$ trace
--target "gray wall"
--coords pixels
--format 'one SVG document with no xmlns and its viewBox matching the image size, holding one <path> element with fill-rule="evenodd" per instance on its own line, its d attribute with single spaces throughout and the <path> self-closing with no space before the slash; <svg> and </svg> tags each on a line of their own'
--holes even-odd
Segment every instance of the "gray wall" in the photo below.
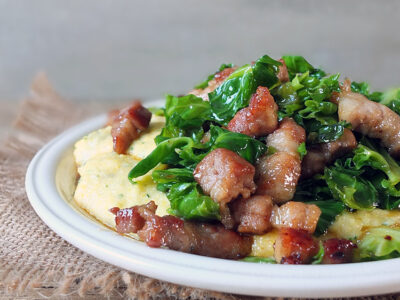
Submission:
<svg viewBox="0 0 400 300">
<path fill-rule="evenodd" d="M 303 1 L 282 0 L 278 1 L 186 0 L 127 1 L 89 0 L 56 1 L 52 0 L 23 1 L 15 0 L 0 0 L 0 99 L 19 99 L 26 91 L 32 77 L 38 70 L 45 70 L 56 87 L 63 95 L 77 100 L 82 99 L 103 100 L 136 97 L 150 98 L 159 97 L 166 93 L 180 93 L 189 89 L 224 62 L 246 63 L 266 53 L 278 58 L 281 54 L 298 53 L 308 57 L 309 61 L 332 72 L 339 72 L 356 80 L 368 80 L 374 88 L 381 89 L 400 84 L 400 1 L 353 1 L 327 1 L 323 0 Z"/>
</svg>

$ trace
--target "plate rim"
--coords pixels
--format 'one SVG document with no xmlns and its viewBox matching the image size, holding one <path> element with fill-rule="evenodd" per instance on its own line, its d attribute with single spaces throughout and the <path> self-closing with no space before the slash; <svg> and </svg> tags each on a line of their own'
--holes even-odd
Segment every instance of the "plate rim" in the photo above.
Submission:
<svg viewBox="0 0 400 300">
<path fill-rule="evenodd" d="M 287 297 L 345 297 L 392 293 L 400 291 L 400 258 L 381 261 L 336 265 L 304 265 L 296 266 L 259 264 L 211 258 L 164 249 L 148 248 L 144 243 L 122 236 L 81 214 L 67 203 L 57 191 L 55 180 L 56 168 L 66 150 L 80 138 L 103 125 L 106 119 L 105 113 L 76 125 L 57 136 L 41 148 L 36 154 L 28 166 L 25 181 L 26 193 L 33 208 L 47 226 L 68 242 L 95 257 L 124 269 L 161 280 L 192 287 L 245 295 Z M 145 102 L 146 106 L 160 105 L 161 100 Z"/>
</svg>

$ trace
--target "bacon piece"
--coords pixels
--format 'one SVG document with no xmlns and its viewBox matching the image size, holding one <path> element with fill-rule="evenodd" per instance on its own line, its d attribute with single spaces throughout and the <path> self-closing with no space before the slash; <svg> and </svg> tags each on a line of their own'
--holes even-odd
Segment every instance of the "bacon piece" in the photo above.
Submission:
<svg viewBox="0 0 400 300">
<path fill-rule="evenodd" d="M 223 148 L 218 148 L 209 153 L 197 166 L 194 172 L 194 177 L 206 194 L 211 196 L 213 200 L 223 205 L 229 202 L 240 195 L 245 198 L 247 198 L 255 191 L 256 187 L 253 178 L 254 178 L 255 170 L 254 166 L 234 152 Z"/>
<path fill-rule="evenodd" d="M 353 252 L 358 246 L 349 240 L 343 239 L 332 238 L 324 241 L 323 243 L 324 251 L 324 256 L 322 262 L 324 264 L 332 264 L 351 263 L 353 259 Z"/>
<path fill-rule="evenodd" d="M 315 231 L 321 212 L 320 208 L 316 205 L 299 202 L 290 201 L 279 207 L 275 206 L 272 212 L 271 220 L 273 227 L 280 229 L 285 228 L 289 228 L 297 230 L 302 230 L 307 232 L 311 234 Z"/>
<path fill-rule="evenodd" d="M 117 211 L 116 222 L 121 227 L 117 227 L 117 231 L 121 233 L 126 233 L 126 228 L 133 229 L 131 232 L 138 233 L 140 239 L 145 242 L 149 247 L 167 247 L 174 250 L 206 256 L 231 259 L 238 259 L 246 256 L 251 252 L 252 238 L 247 236 L 242 236 L 235 232 L 226 229 L 221 225 L 184 221 L 174 216 L 164 216 L 162 217 L 155 215 L 156 206 L 152 200 L 148 205 L 137 206 L 121 210 L 126 212 Z M 118 228 L 123 228 L 123 231 L 118 231 Z M 141 227 L 136 224 L 143 224 Z M 125 218 L 120 218 L 122 214 Z M 130 213 L 134 211 L 139 213 Z M 111 209 L 115 212 L 115 208 Z"/>
<path fill-rule="evenodd" d="M 266 87 L 259 86 L 257 89 L 255 94 L 253 94 L 248 107 L 242 109 L 236 113 L 234 117 L 227 126 L 228 130 L 248 135 L 253 137 L 264 136 L 272 132 L 277 128 L 278 122 L 277 111 L 278 113 L 278 107 L 275 102 L 269 91 Z"/>
<path fill-rule="evenodd" d="M 279 231 L 279 235 L 275 243 L 275 248 L 274 255 L 277 262 L 283 264 L 306 264 L 311 262 L 313 257 L 318 253 L 319 248 L 317 240 L 313 238 L 311 234 L 305 231 L 290 229 L 292 228 L 284 228 Z"/>
<path fill-rule="evenodd" d="M 301 174 L 302 178 L 308 178 L 314 175 L 323 171 L 326 165 L 333 163 L 336 159 L 350 152 L 357 147 L 357 142 L 355 137 L 353 133 L 348 129 L 344 129 L 343 135 L 335 141 L 324 143 L 317 144 L 313 145 L 307 149 L 307 153 L 304 157 L 302 161 L 301 170 Z"/>
<path fill-rule="evenodd" d="M 257 181 L 257 195 L 267 195 L 271 196 L 274 202 L 280 204 L 288 201 L 292 199 L 296 189 L 297 184 L 301 171 L 301 164 L 299 154 L 297 150 L 300 144 L 305 141 L 305 130 L 291 119 L 286 118 L 279 124 L 279 128 L 267 137 L 267 146 L 273 148 L 276 152 L 271 155 L 266 155 L 259 159 L 256 168 L 258 180 Z"/>
<path fill-rule="evenodd" d="M 241 233 L 258 234 L 262 234 L 267 232 L 271 228 L 271 224 L 270 220 L 273 204 L 271 197 L 262 195 L 260 196 L 253 196 L 247 199 L 240 198 L 232 202 L 231 208 L 233 212 L 233 217 L 236 223 L 238 224 L 237 231 Z"/>
<path fill-rule="evenodd" d="M 202 89 L 195 89 L 189 92 L 189 94 L 192 94 L 202 98 L 204 99 L 202 100 L 209 101 L 208 94 L 212 92 L 224 82 L 236 69 L 236 67 L 231 67 L 233 68 L 226 68 L 223 70 L 215 74 L 213 79 L 208 82 L 208 86 L 206 88 Z"/>
<path fill-rule="evenodd" d="M 114 151 L 120 154 L 124 154 L 132 142 L 140 136 L 141 131 L 145 130 L 149 125 L 152 116 L 151 112 L 144 107 L 142 105 L 139 101 L 134 101 L 130 106 L 125 108 L 120 111 L 118 115 L 115 115 L 115 111 L 111 116 L 112 119 L 110 123 L 112 127 L 111 132 L 113 139 L 113 143 Z"/>
<path fill-rule="evenodd" d="M 283 65 L 279 66 L 279 70 L 277 76 L 281 83 L 283 83 L 289 81 L 289 76 L 286 64 L 284 60 L 283 59 L 279 59 L 279 62 L 283 63 L 281 64 Z"/>
<path fill-rule="evenodd" d="M 379 103 L 374 102 L 368 99 L 363 95 L 356 93 L 345 91 L 340 93 L 338 110 L 339 120 L 350 122 L 354 131 L 359 132 L 372 138 L 378 138 L 384 146 L 388 148 L 389 153 L 396 158 L 400 158 L 400 116 L 387 107 Z"/>
</svg>

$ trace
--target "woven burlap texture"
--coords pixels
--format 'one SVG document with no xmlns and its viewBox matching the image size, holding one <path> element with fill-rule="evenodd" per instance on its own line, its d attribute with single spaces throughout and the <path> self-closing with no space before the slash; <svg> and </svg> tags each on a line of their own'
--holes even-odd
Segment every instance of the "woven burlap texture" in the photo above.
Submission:
<svg viewBox="0 0 400 300">
<path fill-rule="evenodd" d="M 23 295 L 37 291 L 37 297 L 49 297 L 97 295 L 107 297 L 143 299 L 154 298 L 163 299 L 167 298 L 180 299 L 191 297 L 195 299 L 213 298 L 218 299 L 239 299 L 238 296 L 184 287 L 149 278 L 123 270 L 90 256 L 68 243 L 58 236 L 43 223 L 29 204 L 24 187 L 25 173 L 30 160 L 41 147 L 54 136 L 91 114 L 76 105 L 62 99 L 51 87 L 44 74 L 40 74 L 34 79 L 29 97 L 21 105 L 12 131 L 0 148 L 0 290 L 10 296 Z"/>
</svg>

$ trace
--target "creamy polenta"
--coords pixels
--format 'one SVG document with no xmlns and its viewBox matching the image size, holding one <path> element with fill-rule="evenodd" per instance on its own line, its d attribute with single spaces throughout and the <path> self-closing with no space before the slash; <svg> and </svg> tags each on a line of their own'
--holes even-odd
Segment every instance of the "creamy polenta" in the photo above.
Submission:
<svg viewBox="0 0 400 300">
<path fill-rule="evenodd" d="M 157 214 L 161 215 L 165 215 L 169 206 L 169 202 L 165 194 L 156 189 L 156 184 L 152 181 L 151 172 L 137 179 L 133 185 L 128 179 L 128 173 L 138 162 L 149 154 L 155 147 L 154 137 L 159 134 L 164 124 L 164 117 L 153 116 L 149 128 L 143 132 L 139 139 L 134 141 L 125 155 L 116 154 L 113 150 L 113 143 L 111 135 L 111 127 L 106 127 L 93 132 L 84 137 L 75 144 L 74 155 L 79 177 L 74 196 L 76 204 L 104 224 L 110 227 L 115 227 L 114 215 L 108 211 L 111 207 L 116 207 L 124 208 L 144 204 L 152 200 L 158 205 Z M 157 168 L 163 168 L 162 165 Z"/>
</svg>

